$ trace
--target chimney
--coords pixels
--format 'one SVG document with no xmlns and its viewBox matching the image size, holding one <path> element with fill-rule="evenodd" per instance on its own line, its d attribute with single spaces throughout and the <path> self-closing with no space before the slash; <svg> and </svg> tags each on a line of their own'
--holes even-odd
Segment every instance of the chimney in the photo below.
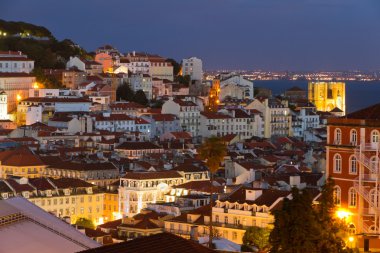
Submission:
<svg viewBox="0 0 380 253">
<path fill-rule="evenodd" d="M 289 185 L 292 187 L 297 187 L 299 186 L 301 182 L 300 181 L 300 176 L 298 175 L 293 175 L 289 177 Z"/>
<path fill-rule="evenodd" d="M 249 201 L 253 201 L 255 200 L 262 195 L 262 190 L 260 189 L 247 189 L 246 192 L 246 200 Z"/>
</svg>

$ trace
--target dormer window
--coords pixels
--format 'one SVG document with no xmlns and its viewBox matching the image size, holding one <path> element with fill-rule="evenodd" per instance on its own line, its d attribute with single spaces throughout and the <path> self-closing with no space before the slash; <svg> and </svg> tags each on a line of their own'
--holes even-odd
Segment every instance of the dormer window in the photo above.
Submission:
<svg viewBox="0 0 380 253">
<path fill-rule="evenodd" d="M 51 190 L 47 190 L 46 192 L 46 196 L 51 197 L 52 195 L 52 194 Z"/>
<path fill-rule="evenodd" d="M 8 193 L 2 193 L 2 198 L 4 199 L 8 199 L 9 195 L 8 197 Z"/>
<path fill-rule="evenodd" d="M 64 189 L 64 195 L 68 196 L 69 194 L 70 196 L 70 190 L 68 189 Z"/>
<path fill-rule="evenodd" d="M 22 191 L 22 196 L 25 198 L 29 198 L 29 192 L 24 191 L 23 193 Z"/>
<path fill-rule="evenodd" d="M 91 187 L 87 188 L 87 194 L 92 194 L 93 192 Z"/>
</svg>

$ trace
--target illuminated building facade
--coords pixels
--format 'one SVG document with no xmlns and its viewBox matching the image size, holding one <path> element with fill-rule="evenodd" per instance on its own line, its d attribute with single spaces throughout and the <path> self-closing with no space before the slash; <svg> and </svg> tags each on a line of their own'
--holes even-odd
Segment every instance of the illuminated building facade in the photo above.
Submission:
<svg viewBox="0 0 380 253">
<path fill-rule="evenodd" d="M 379 185 L 380 174 L 379 173 L 379 160 L 380 118 L 380 104 L 372 106 L 347 115 L 343 118 L 332 118 L 328 119 L 328 136 L 326 150 L 327 170 L 327 177 L 331 177 L 335 183 L 334 197 L 337 208 L 337 215 L 345 220 L 352 235 L 357 234 L 371 235 L 370 244 L 371 250 L 374 248 L 380 249 L 380 242 L 379 238 L 380 226 Z M 354 240 L 359 248 L 363 248 L 365 236 L 359 236 Z"/>
<path fill-rule="evenodd" d="M 219 97 L 220 91 L 220 80 L 218 79 L 214 79 L 212 83 L 211 90 L 210 88 L 208 102 L 208 108 L 207 106 L 208 111 L 215 112 L 217 111 L 219 103 L 220 103 Z"/>
<path fill-rule="evenodd" d="M 329 112 L 337 108 L 342 111 L 340 116 L 344 116 L 346 112 L 345 97 L 345 82 L 309 82 L 308 87 L 308 97 L 309 101 L 315 105 L 318 111 L 322 111 Z"/>
</svg>

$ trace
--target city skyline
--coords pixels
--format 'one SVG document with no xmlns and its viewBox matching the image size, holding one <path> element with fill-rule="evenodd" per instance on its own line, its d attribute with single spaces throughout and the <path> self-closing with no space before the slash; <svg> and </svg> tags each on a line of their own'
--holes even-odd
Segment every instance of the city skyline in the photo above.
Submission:
<svg viewBox="0 0 380 253">
<path fill-rule="evenodd" d="M 152 1 L 113 1 L 109 2 L 97 1 L 75 3 L 71 1 L 58 2 L 53 5 L 44 0 L 33 1 L 33 5 L 27 0 L 0 2 L 0 14 L 3 20 L 24 21 L 47 27 L 59 40 L 69 38 L 91 52 L 103 44 L 111 44 L 123 52 L 136 50 L 155 53 L 179 60 L 193 55 L 202 59 L 206 70 L 227 69 L 262 69 L 274 71 L 288 70 L 297 71 L 380 70 L 380 53 L 376 46 L 380 43 L 380 34 L 375 32 L 380 21 L 379 11 L 380 5 L 379 1 L 363 1 L 359 3 L 351 0 L 318 1 L 310 0 L 301 2 L 291 0 L 279 1 L 200 1 L 182 2 L 167 0 L 158 2 Z M 83 12 L 84 7 L 88 12 Z"/>
</svg>

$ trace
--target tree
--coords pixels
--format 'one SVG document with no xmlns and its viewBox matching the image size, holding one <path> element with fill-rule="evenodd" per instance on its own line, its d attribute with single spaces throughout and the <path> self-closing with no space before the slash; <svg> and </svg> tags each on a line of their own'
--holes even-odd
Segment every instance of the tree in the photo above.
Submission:
<svg viewBox="0 0 380 253">
<path fill-rule="evenodd" d="M 320 233 L 320 228 L 316 219 L 314 211 L 312 207 L 312 199 L 309 193 L 305 191 L 301 193 L 297 188 L 292 188 L 292 199 L 284 199 L 282 209 L 275 211 L 274 215 L 275 217 L 274 227 L 270 234 L 271 253 L 301 253 L 305 252 L 312 253 L 318 253 L 316 247 Z"/>
<path fill-rule="evenodd" d="M 166 61 L 171 63 L 173 67 L 173 76 L 177 76 L 180 73 L 181 69 L 181 65 L 175 60 L 170 58 L 166 60 Z"/>
<path fill-rule="evenodd" d="M 253 227 L 249 227 L 246 231 L 243 238 L 243 245 L 247 246 L 249 246 L 244 249 L 248 249 L 253 246 L 257 248 L 259 250 L 263 250 L 269 246 L 269 240 L 270 230 L 267 228 L 263 228 L 255 226 Z"/>
<path fill-rule="evenodd" d="M 209 247 L 212 248 L 213 231 L 212 220 L 213 195 L 214 187 L 213 189 L 214 176 L 227 153 L 226 152 L 226 146 L 222 139 L 218 137 L 212 136 L 205 141 L 200 147 L 199 152 L 200 158 L 206 161 L 206 165 L 210 172 L 210 215 L 209 232 L 210 230 L 209 241 Z"/>
<path fill-rule="evenodd" d="M 92 220 L 85 218 L 81 217 L 83 218 L 78 218 L 75 223 L 75 225 L 87 228 L 94 229 L 95 229 L 95 225 Z"/>
<path fill-rule="evenodd" d="M 191 79 L 192 78 L 188 75 L 182 76 L 183 75 L 179 75 L 175 77 L 175 81 L 188 87 L 190 83 Z"/>
<path fill-rule="evenodd" d="M 146 97 L 145 93 L 141 90 L 138 90 L 135 94 L 133 101 L 140 104 L 145 106 L 147 105 L 149 101 L 148 100 Z"/>
<path fill-rule="evenodd" d="M 128 84 L 124 82 L 124 83 L 117 88 L 116 93 L 117 100 L 120 100 L 133 101 L 135 95 L 134 91 L 130 88 L 129 84 Z"/>
<path fill-rule="evenodd" d="M 352 252 L 352 249 L 345 248 L 345 244 L 342 238 L 344 235 L 344 229 L 341 223 L 335 219 L 333 213 L 334 209 L 333 196 L 333 185 L 332 181 L 328 181 L 322 190 L 321 201 L 319 207 L 313 208 L 311 194 L 306 190 L 301 192 L 296 188 L 292 188 L 292 199 L 284 199 L 282 208 L 274 212 L 275 219 L 274 223 L 274 227 L 270 234 L 269 241 L 271 246 L 270 253 L 299 253 L 303 252 L 318 253 L 322 252 L 337 253 L 345 253 Z"/>
</svg>

